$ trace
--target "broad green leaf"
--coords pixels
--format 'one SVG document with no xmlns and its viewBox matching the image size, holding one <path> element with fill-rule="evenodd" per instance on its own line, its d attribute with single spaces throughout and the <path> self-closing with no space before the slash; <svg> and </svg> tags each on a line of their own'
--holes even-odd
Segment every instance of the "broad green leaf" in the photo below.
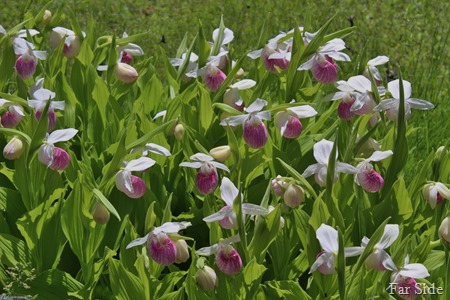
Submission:
<svg viewBox="0 0 450 300">
<path fill-rule="evenodd" d="M 142 284 L 137 276 L 134 275 L 130 272 L 125 269 L 120 262 L 115 259 L 111 258 L 109 261 L 109 277 L 111 284 L 112 291 L 116 298 L 121 299 L 145 299 L 145 293 Z"/>
</svg>

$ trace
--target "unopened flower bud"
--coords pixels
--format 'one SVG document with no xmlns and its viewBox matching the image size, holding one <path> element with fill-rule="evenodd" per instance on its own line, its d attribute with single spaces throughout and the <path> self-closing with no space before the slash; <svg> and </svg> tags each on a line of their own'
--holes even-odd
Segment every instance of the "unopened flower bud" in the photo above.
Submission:
<svg viewBox="0 0 450 300">
<path fill-rule="evenodd" d="M 4 148 L 3 152 L 3 156 L 7 159 L 10 160 L 14 160 L 20 158 L 24 151 L 23 143 L 21 139 L 17 137 L 13 137 Z"/>
<path fill-rule="evenodd" d="M 279 179 L 282 176 L 278 175 L 275 179 L 273 179 L 271 183 L 272 185 L 273 190 L 276 196 L 282 197 L 284 195 L 284 191 L 285 191 L 288 185 L 287 183 Z"/>
<path fill-rule="evenodd" d="M 284 199 L 284 203 L 288 206 L 292 208 L 295 208 L 299 206 L 304 200 L 304 192 L 303 188 L 299 186 L 294 184 L 290 184 L 287 188 L 285 192 L 283 197 Z"/>
<path fill-rule="evenodd" d="M 51 11 L 47 10 L 45 10 L 43 16 L 41 23 L 41 24 L 45 26 L 45 25 L 49 24 L 52 18 L 52 14 Z"/>
<path fill-rule="evenodd" d="M 237 72 L 235 76 L 235 79 L 239 79 L 243 77 L 245 73 L 243 68 L 240 68 Z"/>
<path fill-rule="evenodd" d="M 186 262 L 189 258 L 190 256 L 188 246 L 185 240 L 181 239 L 180 239 L 175 242 L 176 248 L 176 258 L 175 263 L 179 264 L 180 263 Z"/>
<path fill-rule="evenodd" d="M 435 160 L 439 160 L 438 161 L 442 159 L 443 155 L 447 154 L 448 152 L 448 151 L 447 149 L 444 153 L 445 146 L 440 146 L 436 151 L 435 156 Z"/>
<path fill-rule="evenodd" d="M 185 130 L 184 126 L 181 124 L 177 124 L 174 129 L 174 134 L 176 139 L 180 141 L 181 140 L 182 140 L 184 136 Z"/>
<path fill-rule="evenodd" d="M 438 233 L 440 238 L 442 241 L 443 242 L 447 244 L 450 244 L 450 218 L 448 215 L 442 222 L 439 228 L 439 229 Z"/>
<path fill-rule="evenodd" d="M 102 225 L 106 224 L 109 220 L 110 216 L 110 213 L 108 209 L 102 204 L 97 202 L 98 203 L 95 203 L 92 209 L 92 213 L 94 221 L 98 224 Z"/>
<path fill-rule="evenodd" d="M 175 262 L 177 254 L 177 248 L 172 240 L 165 234 L 165 233 L 161 232 L 157 234 L 150 234 L 148 242 L 148 248 L 150 257 L 156 262 L 161 265 L 166 266 L 170 265 Z"/>
<path fill-rule="evenodd" d="M 199 268 L 196 273 L 196 280 L 198 285 L 205 291 L 210 292 L 208 291 L 213 291 L 218 285 L 218 279 L 216 274 L 214 270 L 208 266 L 204 266 L 203 268 Z"/>
<path fill-rule="evenodd" d="M 227 146 L 221 146 L 211 149 L 209 153 L 216 161 L 223 162 L 229 158 L 231 154 L 231 150 L 230 146 L 226 145 Z"/>
<path fill-rule="evenodd" d="M 130 83 L 134 82 L 138 78 L 138 74 L 135 68 L 125 63 L 119 62 L 118 62 L 115 67 L 114 71 L 117 78 L 121 81 L 125 83 Z"/>
</svg>

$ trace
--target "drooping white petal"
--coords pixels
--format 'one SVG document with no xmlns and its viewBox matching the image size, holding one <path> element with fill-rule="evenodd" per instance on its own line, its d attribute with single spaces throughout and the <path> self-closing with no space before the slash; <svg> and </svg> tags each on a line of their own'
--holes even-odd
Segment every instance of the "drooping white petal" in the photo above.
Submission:
<svg viewBox="0 0 450 300">
<path fill-rule="evenodd" d="M 63 110 L 65 109 L 65 102 L 63 101 L 51 101 L 50 103 L 50 107 L 48 108 L 52 109 Z"/>
<path fill-rule="evenodd" d="M 143 237 L 141 237 L 130 242 L 126 247 L 126 249 L 130 249 L 130 248 L 145 244 L 147 241 L 150 234 L 149 232 L 148 234 Z"/>
<path fill-rule="evenodd" d="M 315 55 L 312 57 L 307 61 L 301 65 L 300 66 L 297 70 L 301 71 L 302 70 L 308 70 L 312 69 L 313 65 L 314 67 L 315 59 Z"/>
<path fill-rule="evenodd" d="M 339 61 L 343 61 L 347 62 L 351 61 L 351 58 L 346 54 L 342 52 L 333 52 L 335 51 L 327 53 L 327 55 L 335 60 Z"/>
<path fill-rule="evenodd" d="M 329 157 L 331 153 L 334 143 L 330 141 L 323 139 L 322 140 L 314 144 L 313 149 L 313 154 L 316 160 L 319 164 L 326 165 L 328 164 Z M 336 150 L 336 159 L 338 155 L 337 151 Z"/>
<path fill-rule="evenodd" d="M 261 55 L 263 49 L 258 49 L 260 50 L 256 50 L 251 52 L 247 54 L 247 56 L 254 60 L 255 59 L 259 58 Z"/>
<path fill-rule="evenodd" d="M 77 134 L 78 130 L 71 128 L 67 128 L 69 129 L 65 129 L 57 130 L 53 131 L 48 137 L 47 142 L 51 144 L 53 144 L 57 142 L 61 142 L 70 140 L 71 139 Z"/>
<path fill-rule="evenodd" d="M 196 153 L 189 158 L 192 160 L 202 162 L 209 162 L 214 160 L 212 156 L 202 153 Z"/>
<path fill-rule="evenodd" d="M 221 163 L 213 161 L 209 163 L 211 164 L 215 167 L 222 170 L 227 171 L 229 174 L 230 172 L 229 168 L 225 165 Z"/>
<path fill-rule="evenodd" d="M 48 52 L 44 51 L 35 50 L 34 52 L 33 50 L 33 55 L 41 60 L 46 60 L 47 54 L 47 53 Z"/>
<path fill-rule="evenodd" d="M 246 121 L 249 116 L 247 115 L 235 115 L 237 116 L 233 116 L 226 118 L 220 122 L 220 125 L 223 126 L 228 126 L 226 125 L 232 126 L 236 126 L 241 125 Z"/>
<path fill-rule="evenodd" d="M 262 111 L 260 112 L 259 112 L 255 114 L 259 119 L 264 120 L 270 120 L 271 118 L 271 112 L 269 111 Z"/>
<path fill-rule="evenodd" d="M 224 28 L 223 34 L 222 37 L 221 45 L 225 45 L 230 43 L 234 38 L 234 34 L 233 31 L 228 28 Z M 219 33 L 219 29 L 215 29 L 212 35 L 213 41 L 216 41 L 218 37 Z"/>
<path fill-rule="evenodd" d="M 409 105 L 413 108 L 422 110 L 426 110 L 434 108 L 434 104 L 425 100 L 418 99 L 414 98 L 410 98 L 406 100 Z"/>
<path fill-rule="evenodd" d="M 239 191 L 229 178 L 225 177 L 223 177 L 222 182 L 220 188 L 221 196 L 228 206 L 232 207 L 234 200 L 238 195 Z"/>
<path fill-rule="evenodd" d="M 371 84 L 370 80 L 366 78 L 367 77 L 361 75 L 357 75 L 357 76 L 350 77 L 348 81 L 348 85 L 355 89 L 357 91 L 361 93 L 366 93 L 371 91 Z"/>
<path fill-rule="evenodd" d="M 339 92 L 333 93 L 328 95 L 324 97 L 323 101 L 333 101 L 341 99 L 349 92 L 345 92 L 341 91 Z"/>
<path fill-rule="evenodd" d="M 268 103 L 267 101 L 259 98 L 257 98 L 253 103 L 246 108 L 245 107 L 246 112 L 251 113 L 255 112 L 259 112 L 261 111 L 263 107 L 265 107 Z"/>
<path fill-rule="evenodd" d="M 237 233 L 237 235 L 235 235 L 221 241 L 219 242 L 222 244 L 228 244 L 235 243 L 240 241 L 240 237 Z"/>
<path fill-rule="evenodd" d="M 324 253 L 318 257 L 311 267 L 310 270 L 309 274 L 310 274 L 315 271 L 322 265 L 326 263 L 327 265 L 327 269 L 331 269 L 334 268 L 334 264 L 335 256 L 333 253 Z"/>
<path fill-rule="evenodd" d="M 305 178 L 310 176 L 319 172 L 319 171 L 324 165 L 319 163 L 315 163 L 315 164 L 308 166 L 303 173 L 302 176 L 305 177 Z"/>
<path fill-rule="evenodd" d="M 311 117 L 317 115 L 317 112 L 312 106 L 308 105 L 300 105 L 302 106 L 297 106 L 288 108 L 289 111 L 291 111 L 296 114 L 298 118 L 306 118 Z"/>
<path fill-rule="evenodd" d="M 128 44 L 119 48 L 119 52 L 125 51 L 131 55 L 134 56 L 140 56 L 144 55 L 144 52 L 141 47 L 135 44 L 131 43 Z"/>
<path fill-rule="evenodd" d="M 33 97 L 37 100 L 44 100 L 54 99 L 56 95 L 55 93 L 47 89 L 42 88 L 37 90 L 33 93 Z"/>
<path fill-rule="evenodd" d="M 376 161 L 380 161 L 394 154 L 393 153 L 391 150 L 386 150 L 388 151 L 375 151 L 370 157 L 366 159 L 367 162 Z"/>
<path fill-rule="evenodd" d="M 154 120 L 160 117 L 163 117 L 163 121 L 167 113 L 167 110 L 163 110 L 163 111 L 157 113 L 153 118 L 153 120 Z"/>
<path fill-rule="evenodd" d="M 262 207 L 262 206 L 249 203 L 243 203 L 242 206 L 242 210 L 243 214 L 250 215 L 260 215 L 264 216 L 268 214 L 269 212 L 266 208 Z"/>
<path fill-rule="evenodd" d="M 436 182 L 435 184 L 435 188 L 443 198 L 450 200 L 450 189 L 446 187 L 443 183 L 439 182 Z"/>
<path fill-rule="evenodd" d="M 358 169 L 346 163 L 340 162 L 336 162 L 335 167 L 336 172 L 341 173 L 352 174 L 356 174 L 359 172 Z"/>
<path fill-rule="evenodd" d="M 356 256 L 361 255 L 365 248 L 366 247 L 347 247 L 344 249 L 344 253 L 345 257 L 352 257 Z"/>
<path fill-rule="evenodd" d="M 197 255 L 208 256 L 212 255 L 216 253 L 217 253 L 218 249 L 218 244 L 215 244 L 209 247 L 205 247 L 201 248 L 195 252 Z"/>
<path fill-rule="evenodd" d="M 387 224 L 384 229 L 384 232 L 380 240 L 377 244 L 378 249 L 385 249 L 392 245 L 399 235 L 399 228 L 398 224 Z"/>
<path fill-rule="evenodd" d="M 25 115 L 21 106 L 19 105 L 11 105 L 10 108 L 11 108 L 15 111 L 14 112 L 18 114 L 18 115 L 25 116 Z"/>
<path fill-rule="evenodd" d="M 165 156 L 170 156 L 171 154 L 169 150 L 164 147 L 157 144 L 151 143 L 146 143 L 144 149 L 150 152 Z"/>
<path fill-rule="evenodd" d="M 390 256 L 387 252 L 381 249 L 377 250 L 380 252 L 380 258 L 382 262 L 382 265 L 388 270 L 393 271 L 397 270 L 397 267 Z"/>
<path fill-rule="evenodd" d="M 369 66 L 376 66 L 384 64 L 388 62 L 389 60 L 390 59 L 386 56 L 378 56 L 368 61 L 367 64 Z"/>
<path fill-rule="evenodd" d="M 322 248 L 327 252 L 332 253 L 337 252 L 339 247 L 338 242 L 338 234 L 337 230 L 336 230 L 330 226 L 325 224 L 323 224 L 317 229 L 316 234 L 316 236 Z"/>
<path fill-rule="evenodd" d="M 242 80 L 237 82 L 231 85 L 230 84 L 230 88 L 236 88 L 239 90 L 243 90 L 251 88 L 256 85 L 256 81 L 249 79 L 244 79 Z"/>
<path fill-rule="evenodd" d="M 181 221 L 183 222 L 167 222 L 158 227 L 156 227 L 153 231 L 154 234 L 157 234 L 161 232 L 168 233 L 176 233 L 192 225 L 191 222 Z"/>
<path fill-rule="evenodd" d="M 373 111 L 377 111 L 377 112 L 394 108 L 398 107 L 399 103 L 399 100 L 394 98 L 389 98 L 391 99 L 386 99 L 381 101 L 378 105 L 374 107 Z"/>
<path fill-rule="evenodd" d="M 140 157 L 140 158 L 133 160 L 127 163 L 125 170 L 132 171 L 143 171 L 149 168 L 155 164 L 157 162 L 152 159 L 147 157 Z"/>
<path fill-rule="evenodd" d="M 233 213 L 233 208 L 230 206 L 228 206 L 221 209 L 221 210 L 211 215 L 204 218 L 203 217 L 203 221 L 210 223 L 210 222 L 214 222 L 222 220 L 229 216 Z"/>
<path fill-rule="evenodd" d="M 268 59 L 285 59 L 290 52 L 281 51 L 279 52 L 275 52 L 269 55 Z"/>
<path fill-rule="evenodd" d="M 416 278 L 419 279 L 424 278 L 430 276 L 427 269 L 423 264 L 418 263 L 414 263 L 412 264 L 408 264 L 403 267 L 398 273 L 403 276 L 408 277 Z"/>
<path fill-rule="evenodd" d="M 183 162 L 179 164 L 179 166 L 184 167 L 194 168 L 197 169 L 201 167 L 203 163 L 201 162 Z"/>
<path fill-rule="evenodd" d="M 120 170 L 116 175 L 119 179 L 119 181 L 122 181 L 127 191 L 134 194 L 134 188 L 132 184 L 132 175 L 130 171 L 126 170 Z"/>
</svg>

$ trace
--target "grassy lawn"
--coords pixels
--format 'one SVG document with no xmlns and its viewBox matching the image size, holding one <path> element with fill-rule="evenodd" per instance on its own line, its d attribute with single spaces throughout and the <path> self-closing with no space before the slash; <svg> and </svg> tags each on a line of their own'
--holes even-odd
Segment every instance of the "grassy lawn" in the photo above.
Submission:
<svg viewBox="0 0 450 300">
<path fill-rule="evenodd" d="M 354 34 L 346 39 L 351 57 L 355 58 L 365 47 L 369 58 L 379 55 L 387 55 L 391 60 L 383 71 L 390 70 L 397 72 L 400 68 L 404 78 L 412 83 L 413 97 L 428 100 L 436 104 L 436 108 L 432 112 L 414 113 L 410 121 L 419 128 L 408 136 L 412 151 L 406 176 L 410 177 L 414 172 L 417 160 L 422 159 L 430 151 L 447 142 L 450 123 L 446 121 L 450 111 L 447 105 L 450 83 L 449 65 L 450 55 L 449 46 L 450 22 L 447 17 L 449 6 L 445 1 L 425 0 L 407 4 L 399 0 L 378 2 L 370 1 L 313 1 L 300 5 L 292 1 L 245 1 L 231 0 L 227 1 L 193 0 L 182 1 L 174 0 L 128 0 L 116 1 L 66 0 L 66 9 L 71 8 L 78 17 L 82 28 L 86 28 L 89 21 L 94 20 L 97 34 L 112 34 L 121 35 L 123 31 L 132 34 L 149 30 L 148 38 L 140 43 L 147 55 L 157 56 L 160 46 L 170 55 L 174 55 L 178 46 L 185 34 L 192 40 L 198 29 L 198 19 L 207 28 L 206 35 L 218 26 L 222 14 L 226 26 L 235 32 L 234 52 L 239 54 L 256 48 L 260 29 L 266 21 L 272 37 L 282 30 L 286 32 L 298 24 L 306 27 L 307 31 L 315 31 L 336 12 L 336 17 L 332 25 L 332 30 L 344 28 L 350 25 L 349 18 L 357 29 Z M 0 22 L 5 28 L 9 28 L 19 22 L 23 17 L 23 12 L 28 9 L 33 13 L 37 13 L 46 1 L 8 1 L 0 14 Z M 54 11 L 61 1 L 57 1 L 49 7 Z M 161 42 L 163 35 L 165 43 Z"/>
</svg>

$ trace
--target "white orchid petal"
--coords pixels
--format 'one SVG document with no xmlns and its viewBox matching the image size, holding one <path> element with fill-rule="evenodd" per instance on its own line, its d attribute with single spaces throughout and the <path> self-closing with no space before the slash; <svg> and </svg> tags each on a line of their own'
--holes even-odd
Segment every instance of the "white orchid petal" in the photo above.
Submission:
<svg viewBox="0 0 450 300">
<path fill-rule="evenodd" d="M 189 158 L 192 160 L 202 162 L 209 162 L 214 160 L 212 156 L 202 153 L 196 153 Z"/>
<path fill-rule="evenodd" d="M 64 110 L 65 108 L 65 101 L 51 101 L 50 104 L 50 109 Z"/>
<path fill-rule="evenodd" d="M 231 181 L 228 177 L 223 177 L 220 189 L 222 199 L 227 203 L 227 205 L 232 207 L 234 201 L 238 195 L 239 191 L 236 187 Z"/>
<path fill-rule="evenodd" d="M 155 164 L 157 162 L 152 159 L 147 157 L 141 157 L 139 158 L 128 162 L 125 168 L 128 171 L 143 171 L 149 168 Z"/>
<path fill-rule="evenodd" d="M 344 249 L 345 257 L 352 257 L 356 256 L 361 255 L 365 248 L 366 247 L 347 247 Z"/>
<path fill-rule="evenodd" d="M 142 237 L 141 237 L 130 242 L 126 247 L 126 249 L 130 249 L 130 248 L 145 244 L 147 241 L 150 234 L 150 233 Z"/>
<path fill-rule="evenodd" d="M 218 249 L 218 245 L 216 244 L 210 247 L 205 247 L 201 248 L 195 252 L 198 255 L 205 256 L 209 256 L 214 254 L 217 253 Z"/>
<path fill-rule="evenodd" d="M 380 258 L 382 261 L 382 265 L 388 270 L 392 271 L 396 271 L 397 270 L 397 266 L 395 264 L 392 259 L 386 251 L 380 249 L 377 251 L 380 251 Z"/>
<path fill-rule="evenodd" d="M 335 167 L 336 172 L 341 173 L 352 174 L 356 174 L 359 172 L 358 169 L 346 163 L 340 162 L 336 162 Z"/>
<path fill-rule="evenodd" d="M 367 91 L 371 91 L 371 84 L 370 80 L 366 78 L 367 77 L 361 75 L 357 75 L 357 76 L 350 77 L 348 81 L 348 85 L 350 86 L 361 93 L 366 93 Z"/>
<path fill-rule="evenodd" d="M 383 100 L 376 106 L 375 106 L 373 110 L 378 112 L 381 111 L 390 109 L 394 108 L 394 109 L 398 107 L 399 103 L 399 100 L 394 98 L 391 98 Z"/>
<path fill-rule="evenodd" d="M 312 69 L 313 65 L 314 67 L 315 61 L 315 56 L 314 56 L 307 61 L 301 65 L 300 66 L 297 70 L 301 71 L 302 70 L 308 70 Z"/>
<path fill-rule="evenodd" d="M 388 62 L 389 60 L 390 59 L 386 56 L 378 56 L 368 61 L 367 64 L 369 66 L 376 66 L 384 64 Z"/>
<path fill-rule="evenodd" d="M 334 143 L 330 141 L 323 139 L 322 140 L 314 144 L 313 149 L 313 154 L 316 160 L 319 164 L 326 165 L 328 164 L 329 157 L 331 153 Z M 338 154 L 336 150 L 336 159 Z"/>
<path fill-rule="evenodd" d="M 377 244 L 378 249 L 385 249 L 392 245 L 399 235 L 399 228 L 398 224 L 387 224 L 384 229 L 384 231 L 383 235 L 380 240 Z"/>
<path fill-rule="evenodd" d="M 266 208 L 262 207 L 262 206 L 249 203 L 246 203 L 242 204 L 242 213 L 248 215 L 253 215 L 264 216 L 268 214 L 269 212 Z"/>
<path fill-rule="evenodd" d="M 346 54 L 342 52 L 331 52 L 327 54 L 327 55 L 337 61 L 343 61 L 347 62 L 351 61 L 351 58 Z"/>
<path fill-rule="evenodd" d="M 35 50 L 34 52 L 33 50 L 33 55 L 41 60 L 46 60 L 47 54 L 47 52 L 45 51 L 41 51 Z"/>
<path fill-rule="evenodd" d="M 244 79 L 242 80 L 237 82 L 231 85 L 230 84 L 230 88 L 236 88 L 239 90 L 243 90 L 251 88 L 256 85 L 256 81 L 249 79 Z"/>
<path fill-rule="evenodd" d="M 211 164 L 217 168 L 228 172 L 229 174 L 230 172 L 229 168 L 225 165 L 221 163 L 213 161 L 209 163 Z"/>
<path fill-rule="evenodd" d="M 287 109 L 290 111 L 294 112 L 297 116 L 299 118 L 306 118 L 311 117 L 317 115 L 317 112 L 312 106 L 308 105 L 300 105 L 302 106 L 297 106 L 289 108 Z"/>
<path fill-rule="evenodd" d="M 240 241 L 240 237 L 239 235 L 235 235 L 230 237 L 226 239 L 225 239 L 220 242 L 222 244 L 228 244 L 235 243 Z"/>
<path fill-rule="evenodd" d="M 98 71 L 106 71 L 108 68 L 108 66 L 106 65 L 99 65 L 97 68 Z"/>
<path fill-rule="evenodd" d="M 388 89 L 391 94 L 393 98 L 398 99 L 400 99 L 400 88 L 399 79 L 395 79 L 397 80 L 390 81 L 388 84 Z M 405 99 L 407 99 L 406 97 Z"/>
<path fill-rule="evenodd" d="M 408 100 L 407 98 L 407 103 L 413 108 L 422 110 L 426 110 L 434 108 L 434 104 L 425 100 L 418 99 L 414 98 L 409 98 Z"/>
<path fill-rule="evenodd" d="M 167 222 L 156 228 L 153 231 L 154 234 L 157 234 L 162 232 L 167 233 L 176 233 L 192 225 L 191 222 L 188 222 L 185 221 L 181 222 Z"/>
<path fill-rule="evenodd" d="M 334 254 L 332 253 L 324 253 L 318 257 L 317 258 L 311 267 L 310 270 L 309 274 L 310 274 L 318 269 L 318 267 L 319 267 L 330 260 L 332 260 L 334 265 Z"/>
<path fill-rule="evenodd" d="M 183 162 L 179 164 L 179 166 L 184 167 L 194 168 L 197 169 L 201 167 L 202 166 L 202 162 Z"/>
<path fill-rule="evenodd" d="M 203 217 L 203 221 L 210 223 L 211 222 L 221 221 L 229 216 L 233 213 L 233 208 L 230 206 L 222 208 L 220 211 L 219 211 L 211 215 L 204 218 Z"/>
<path fill-rule="evenodd" d="M 412 264 L 408 264 L 403 267 L 398 273 L 403 276 L 408 277 L 410 277 L 418 279 L 424 278 L 430 276 L 427 269 L 423 264 L 418 263 L 414 263 Z"/>
<path fill-rule="evenodd" d="M 314 174 L 317 174 L 319 171 L 324 165 L 319 163 L 315 163 L 315 164 L 308 166 L 303 173 L 302 176 L 306 178 Z"/>
<path fill-rule="evenodd" d="M 77 134 L 78 130 L 71 128 L 67 128 L 69 129 L 65 129 L 57 130 L 53 131 L 49 136 L 47 140 L 48 143 L 53 144 L 57 142 L 61 142 L 70 140 L 71 139 Z"/>
<path fill-rule="evenodd" d="M 233 116 L 226 118 L 220 122 L 220 125 L 223 126 L 228 126 L 226 125 L 232 126 L 236 126 L 241 125 L 247 120 L 248 116 L 249 115 L 236 115 L 238 116 Z"/>
<path fill-rule="evenodd" d="M 254 60 L 255 59 L 259 58 L 261 55 L 263 49 L 258 49 L 260 50 L 256 50 L 251 52 L 247 54 L 247 56 Z"/>
<path fill-rule="evenodd" d="M 150 151 L 150 152 L 165 156 L 170 156 L 171 154 L 169 150 L 164 147 L 157 144 L 152 143 L 148 143 L 146 144 L 144 149 Z"/>
<path fill-rule="evenodd" d="M 391 150 L 386 150 L 388 151 L 375 151 L 370 157 L 366 159 L 367 162 L 376 161 L 380 161 L 394 154 L 393 153 Z"/>
<path fill-rule="evenodd" d="M 56 95 L 55 93 L 47 89 L 42 88 L 37 90 L 33 93 L 33 97 L 37 100 L 45 100 L 54 99 Z"/>
<path fill-rule="evenodd" d="M 337 230 L 336 230 L 330 226 L 325 224 L 323 224 L 317 229 L 316 234 L 316 236 L 321 246 L 325 251 L 330 253 L 337 252 L 339 247 L 338 240 L 338 234 Z"/>
<path fill-rule="evenodd" d="M 247 113 L 260 112 L 268 103 L 267 101 L 259 98 L 257 98 L 254 102 L 245 109 Z"/>
</svg>

